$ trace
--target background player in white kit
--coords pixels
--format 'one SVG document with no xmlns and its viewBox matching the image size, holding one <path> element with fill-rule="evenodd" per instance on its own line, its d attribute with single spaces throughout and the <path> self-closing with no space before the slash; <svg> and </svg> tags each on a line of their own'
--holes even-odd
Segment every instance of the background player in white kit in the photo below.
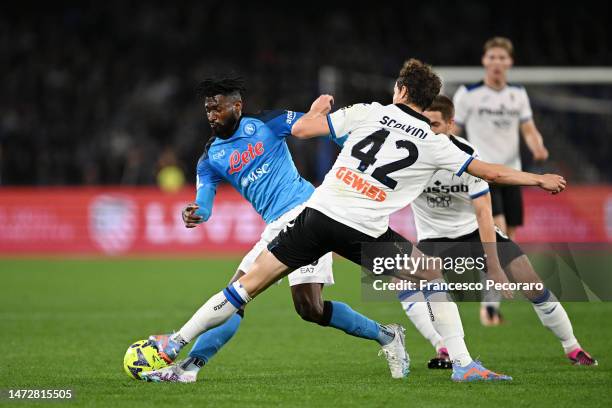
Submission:
<svg viewBox="0 0 612 408">
<path fill-rule="evenodd" d="M 477 176 L 500 183 L 538 186 L 555 194 L 565 189 L 566 181 L 559 175 L 538 175 L 522 172 L 503 166 L 483 162 L 460 150 L 447 139 L 439 137 L 431 131 L 428 120 L 420 113 L 431 104 L 441 87 L 441 81 L 428 66 L 417 60 L 410 60 L 403 67 L 395 87 L 393 104 L 384 106 L 377 103 L 356 105 L 328 115 L 333 99 L 327 95 L 318 98 L 307 113 L 292 127 L 292 135 L 305 138 L 330 134 L 344 145 L 332 169 L 307 202 L 304 211 L 275 238 L 256 260 L 248 274 L 210 298 L 176 334 L 166 336 L 169 347 L 179 349 L 200 333 L 225 321 L 244 305 L 292 270 L 311 263 L 327 252 L 333 251 L 360 265 L 362 243 L 402 243 L 414 257 L 422 257 L 422 253 L 388 226 L 390 214 L 406 206 L 418 196 L 436 170 L 445 169 L 460 175 L 466 170 Z M 471 359 L 464 342 L 462 326 L 456 305 L 448 300 L 446 291 L 432 291 L 429 298 L 435 327 L 442 337 L 454 362 L 452 379 L 456 381 L 489 380 L 509 380 L 507 376 L 496 374 Z M 443 279 L 439 270 L 399 271 L 402 277 L 438 281 Z M 398 249 L 390 244 L 390 256 L 396 256 Z"/>
<path fill-rule="evenodd" d="M 517 245 L 499 232 L 493 223 L 490 195 L 488 183 L 467 173 L 459 177 L 448 171 L 442 170 L 435 173 L 423 192 L 411 205 L 414 213 L 419 243 L 417 247 L 427 255 L 454 258 L 477 258 L 486 253 L 488 278 L 497 281 L 504 281 L 506 272 L 514 282 L 541 282 L 528 259 Z M 542 291 L 525 292 L 542 324 L 553 332 L 559 340 L 569 360 L 576 365 L 598 365 L 596 361 L 582 348 L 573 333 L 572 325 L 564 308 L 547 288 Z M 424 337 L 428 339 L 437 350 L 438 357 L 430 362 L 430 368 L 450 368 L 444 360 L 442 339 L 433 326 L 421 293 L 406 291 L 400 294 L 402 305 L 408 316 Z M 464 139 L 450 135 L 453 124 L 453 103 L 448 97 L 439 95 L 424 114 L 431 120 L 431 129 L 441 137 L 447 137 L 462 150 L 477 157 L 476 149 Z"/>
<path fill-rule="evenodd" d="M 502 37 L 495 37 L 485 42 L 482 63 L 484 70 L 484 79 L 477 83 L 460 87 L 454 95 L 456 134 L 465 136 L 478 150 L 484 161 L 501 164 L 521 170 L 519 130 L 522 135 L 535 160 L 547 160 L 548 152 L 543 143 L 543 139 L 534 122 L 527 92 L 522 86 L 508 83 L 507 72 L 512 67 L 514 49 L 510 40 Z M 491 185 L 491 196 L 495 223 L 513 240 L 517 226 L 523 225 L 523 204 L 520 186 L 503 186 Z M 501 318 L 499 311 L 499 295 L 493 292 L 487 295 L 488 300 L 481 309 L 481 322 L 487 326 L 500 324 Z"/>
</svg>

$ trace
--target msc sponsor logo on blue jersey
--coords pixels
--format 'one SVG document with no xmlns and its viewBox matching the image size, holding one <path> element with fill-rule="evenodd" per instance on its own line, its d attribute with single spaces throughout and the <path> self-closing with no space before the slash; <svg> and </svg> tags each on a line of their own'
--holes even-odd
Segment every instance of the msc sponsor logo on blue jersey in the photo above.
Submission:
<svg viewBox="0 0 612 408">
<path fill-rule="evenodd" d="M 270 167 L 270 163 L 266 163 L 258 168 L 250 172 L 249 174 L 242 177 L 241 182 L 242 187 L 246 187 L 252 183 L 258 180 L 262 177 L 269 173 Z"/>
</svg>

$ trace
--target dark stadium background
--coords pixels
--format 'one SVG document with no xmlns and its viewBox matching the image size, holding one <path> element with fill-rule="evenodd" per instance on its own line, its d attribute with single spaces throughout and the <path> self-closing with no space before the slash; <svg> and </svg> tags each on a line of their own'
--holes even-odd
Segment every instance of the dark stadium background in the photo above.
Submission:
<svg viewBox="0 0 612 408">
<path fill-rule="evenodd" d="M 75 396 L 69 406 L 248 406 L 335 407 L 376 406 L 527 406 L 548 407 L 607 406 L 612 398 L 610 354 L 612 303 L 597 301 L 600 293 L 611 295 L 612 189 L 612 36 L 610 4 L 599 2 L 422 2 L 400 1 L 353 2 L 85 1 L 22 1 L 0 3 L 0 332 L 4 352 L 0 364 L 0 406 L 8 389 L 72 389 Z M 380 322 L 398 322 L 406 327 L 406 346 L 412 359 L 408 381 L 392 381 L 377 348 L 333 330 L 302 322 L 294 310 L 286 281 L 274 286 L 248 306 L 240 331 L 206 367 L 195 385 L 147 384 L 126 377 L 121 364 L 126 348 L 138 339 L 180 327 L 204 300 L 226 285 L 242 258 L 258 239 L 265 224 L 247 202 L 228 185 L 219 187 L 211 220 L 195 229 L 185 229 L 179 211 L 194 198 L 195 165 L 210 134 L 194 89 L 206 75 L 227 72 L 242 74 L 248 82 L 246 111 L 276 108 L 306 110 L 322 90 L 335 89 L 336 108 L 357 102 L 390 101 L 390 86 L 404 60 L 414 56 L 438 68 L 473 67 L 479 74 L 483 42 L 498 34 L 514 41 L 516 69 L 564 67 L 573 78 L 589 76 L 580 69 L 602 67 L 603 82 L 527 83 L 535 121 L 551 154 L 547 163 L 534 163 L 524 154 L 524 168 L 539 172 L 561 172 L 570 182 L 568 189 L 555 197 L 532 188 L 524 188 L 526 224 L 516 234 L 538 271 L 553 264 L 552 278 L 564 286 L 558 270 L 570 271 L 572 289 L 582 289 L 590 301 L 564 303 L 581 344 L 601 362 L 599 367 L 572 367 L 553 335 L 541 327 L 528 301 L 503 301 L 502 308 L 507 324 L 487 329 L 478 322 L 479 302 L 459 303 L 469 349 L 490 368 L 514 376 L 512 384 L 453 384 L 448 371 L 426 369 L 434 350 L 416 331 L 397 302 L 367 301 L 357 265 L 334 258 L 335 285 L 325 288 L 324 298 L 342 301 Z M 297 142 L 287 138 L 300 173 L 315 184 L 319 184 L 338 150 L 325 140 Z M 412 240 L 416 239 L 412 213 L 409 207 L 391 217 L 391 227 Z M 545 256 L 550 242 L 565 242 L 562 262 Z M 587 289 L 573 273 L 585 271 L 602 278 Z"/>
<path fill-rule="evenodd" d="M 610 66 L 612 62 L 612 31 L 609 27 L 610 5 L 592 2 L 553 4 L 537 2 L 383 2 L 357 6 L 357 2 L 285 3 L 184 1 L 176 2 L 132 2 L 111 0 L 102 2 L 14 2 L 0 6 L 0 185 L 152 185 L 161 162 L 177 160 L 188 181 L 193 182 L 195 163 L 210 133 L 193 90 L 206 73 L 232 71 L 243 74 L 248 81 L 247 109 L 251 111 L 284 106 L 304 111 L 319 93 L 318 74 L 320 66 L 332 66 L 344 71 L 395 77 L 403 60 L 415 56 L 435 66 L 479 66 L 483 41 L 494 35 L 505 35 L 514 41 L 517 66 Z M 603 118 L 568 113 L 548 119 L 546 104 L 532 100 L 535 118 L 546 140 L 566 138 L 563 149 L 579 149 L 595 164 L 596 173 L 581 175 L 577 166 L 564 166 L 570 180 L 612 182 L 612 163 L 609 159 L 611 122 L 610 115 Z M 334 156 L 325 141 L 303 143 L 295 159 L 303 175 L 316 183 L 321 180 Z M 343 92 L 337 106 L 355 102 L 389 99 L 389 92 L 349 89 Z M 612 100 L 612 86 L 574 90 L 583 96 Z M 560 155 L 553 147 L 551 161 Z"/>
</svg>

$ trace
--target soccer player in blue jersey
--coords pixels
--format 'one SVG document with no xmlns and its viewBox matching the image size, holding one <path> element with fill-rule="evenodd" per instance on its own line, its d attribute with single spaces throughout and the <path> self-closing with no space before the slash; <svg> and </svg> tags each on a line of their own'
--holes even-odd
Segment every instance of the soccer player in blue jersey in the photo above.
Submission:
<svg viewBox="0 0 612 408">
<path fill-rule="evenodd" d="M 314 187 L 299 175 L 291 157 L 285 138 L 290 135 L 292 126 L 303 114 L 298 112 L 281 110 L 269 111 L 254 115 L 242 114 L 244 82 L 239 78 L 228 78 L 220 80 L 208 79 L 199 84 L 198 93 L 204 104 L 205 112 L 213 133 L 197 166 L 197 189 L 196 202 L 188 205 L 182 213 L 186 228 L 193 228 L 210 218 L 217 184 L 225 179 L 250 202 L 267 224 L 260 240 L 243 259 L 230 283 L 246 274 L 257 257 L 286 225 L 302 211 L 304 203 L 314 191 Z M 322 285 L 333 284 L 331 251 L 311 264 L 300 268 L 288 276 L 295 309 L 304 320 L 339 329 L 353 336 L 374 340 L 381 345 L 394 378 L 404 378 L 408 372 L 408 357 L 404 347 L 404 329 L 396 323 L 384 326 L 356 312 L 346 304 L 334 301 L 322 301 Z M 147 373 L 146 379 L 156 381 L 181 382 L 194 382 L 200 368 L 228 342 L 238 329 L 244 315 L 243 309 L 223 324 L 200 334 L 187 359 L 158 371 Z M 169 363 L 177 357 L 167 352 L 169 336 L 152 336 L 163 356 Z"/>
</svg>

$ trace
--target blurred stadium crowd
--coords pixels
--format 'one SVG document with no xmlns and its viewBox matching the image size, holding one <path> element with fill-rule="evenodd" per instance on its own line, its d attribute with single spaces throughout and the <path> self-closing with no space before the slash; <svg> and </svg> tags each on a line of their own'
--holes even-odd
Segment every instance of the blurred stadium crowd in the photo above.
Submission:
<svg viewBox="0 0 612 408">
<path fill-rule="evenodd" d="M 291 4 L 284 7 L 252 3 L 196 1 L 141 3 L 110 0 L 105 2 L 41 3 L 3 5 L 0 20 L 0 185 L 154 185 L 159 168 L 176 165 L 193 183 L 195 164 L 210 133 L 193 89 L 205 75 L 232 70 L 248 78 L 247 112 L 274 107 L 306 110 L 319 91 L 319 68 L 326 65 L 357 72 L 374 73 L 393 78 L 404 59 L 415 56 L 433 65 L 479 65 L 483 41 L 493 35 L 506 35 L 514 41 L 517 66 L 612 66 L 611 37 L 608 27 L 609 5 L 599 5 L 601 12 L 575 4 L 548 6 L 532 2 L 528 8 L 510 2 L 445 4 L 433 2 L 416 5 L 412 2 L 385 3 L 363 9 L 330 4 L 324 6 Z M 612 115 L 608 115 L 594 124 L 590 115 L 566 112 L 550 121 L 541 119 L 548 109 L 545 98 L 531 98 L 536 120 L 547 142 L 562 137 L 564 143 L 551 143 L 553 157 L 564 154 L 554 148 L 578 151 L 594 163 L 593 173 L 579 175 L 579 168 L 566 168 L 574 179 L 593 182 L 612 182 L 611 145 Z M 319 182 L 333 159 L 334 148 L 323 141 L 304 143 L 294 157 L 304 177 Z M 344 90 L 339 104 L 390 98 L 383 90 L 372 95 Z M 579 90 L 585 97 L 612 100 L 612 86 Z"/>
</svg>

